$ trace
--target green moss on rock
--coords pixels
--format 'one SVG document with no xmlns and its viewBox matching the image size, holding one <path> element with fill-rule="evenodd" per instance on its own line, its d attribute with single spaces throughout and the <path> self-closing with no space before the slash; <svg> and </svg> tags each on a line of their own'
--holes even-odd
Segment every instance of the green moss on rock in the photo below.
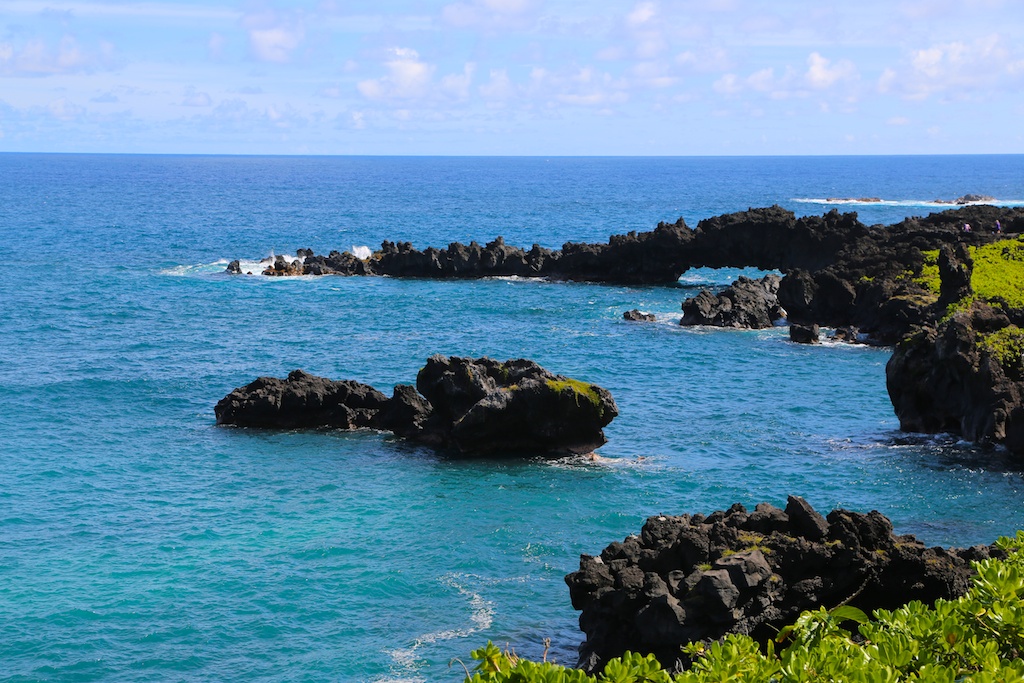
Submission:
<svg viewBox="0 0 1024 683">
<path fill-rule="evenodd" d="M 603 406 L 600 394 L 594 385 L 577 380 L 572 379 L 556 380 L 552 379 L 546 381 L 547 386 L 557 393 L 573 393 L 578 403 L 581 398 L 592 403 L 599 412 L 599 414 L 603 414 Z"/>
</svg>

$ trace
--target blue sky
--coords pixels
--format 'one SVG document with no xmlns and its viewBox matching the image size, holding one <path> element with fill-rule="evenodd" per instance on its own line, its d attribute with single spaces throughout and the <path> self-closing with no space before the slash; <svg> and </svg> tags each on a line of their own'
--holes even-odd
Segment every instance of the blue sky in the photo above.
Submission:
<svg viewBox="0 0 1024 683">
<path fill-rule="evenodd" d="M 575 0 L 262 0 L 0 0 L 0 151 L 291 154 L 678 155 L 1023 153 L 1024 145 L 1024 4 L 1019 0 L 730 0 L 610 2 Z"/>
</svg>

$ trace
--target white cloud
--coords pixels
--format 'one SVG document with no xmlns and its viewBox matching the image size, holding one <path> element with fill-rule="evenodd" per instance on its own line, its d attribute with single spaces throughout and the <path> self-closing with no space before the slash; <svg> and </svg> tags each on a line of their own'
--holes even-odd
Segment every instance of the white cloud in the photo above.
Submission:
<svg viewBox="0 0 1024 683">
<path fill-rule="evenodd" d="M 489 81 L 481 85 L 478 89 L 482 97 L 486 100 L 494 102 L 500 102 L 509 100 L 513 98 L 517 95 L 517 89 L 512 83 L 505 69 L 492 69 L 489 74 Z"/>
<path fill-rule="evenodd" d="M 727 51 L 720 47 L 709 47 L 698 51 L 688 50 L 678 54 L 674 60 L 677 64 L 690 68 L 698 72 L 708 72 L 712 73 L 725 71 L 731 67 L 731 60 Z"/>
<path fill-rule="evenodd" d="M 663 62 L 656 61 L 637 63 L 630 71 L 630 80 L 632 85 L 657 89 L 669 88 L 678 83 L 679 78 L 673 75 Z"/>
<path fill-rule="evenodd" d="M 637 27 L 648 23 L 657 15 L 657 9 L 654 2 L 641 2 L 635 6 L 632 12 L 629 13 L 626 18 L 627 24 L 632 27 Z"/>
<path fill-rule="evenodd" d="M 474 63 L 467 63 L 464 67 L 462 74 L 452 74 L 444 76 L 441 80 L 440 87 L 441 92 L 455 99 L 462 101 L 467 100 L 469 96 L 470 87 L 476 66 Z"/>
<path fill-rule="evenodd" d="M 909 125 L 910 121 L 907 117 L 900 116 L 896 116 L 888 119 L 886 123 L 891 126 L 902 126 Z"/>
<path fill-rule="evenodd" d="M 300 46 L 305 38 L 305 28 L 301 17 L 294 14 L 282 14 L 270 9 L 259 13 L 247 15 L 241 22 L 248 32 L 251 55 L 262 62 L 285 63 L 290 61 L 292 53 Z"/>
<path fill-rule="evenodd" d="M 722 76 L 711 85 L 713 89 L 720 94 L 731 95 L 740 92 L 741 88 L 739 78 L 734 73 L 727 73 Z"/>
<path fill-rule="evenodd" d="M 756 91 L 761 92 L 771 92 L 775 87 L 775 77 L 774 68 L 768 67 L 753 73 L 746 80 L 747 84 Z"/>
<path fill-rule="evenodd" d="M 419 55 L 415 50 L 407 48 L 392 48 L 391 58 L 383 63 L 389 74 L 383 77 L 361 81 L 357 84 L 358 91 L 369 100 L 405 100 L 421 98 L 427 93 L 436 67 L 420 60 Z"/>
<path fill-rule="evenodd" d="M 838 83 L 856 79 L 858 74 L 855 66 L 848 60 L 841 60 L 833 66 L 830 60 L 824 57 L 817 52 L 812 52 L 807 59 L 808 69 L 805 75 L 805 81 L 808 86 L 814 89 L 827 89 Z"/>
<path fill-rule="evenodd" d="M 1014 92 L 1018 92 L 1020 76 L 1024 76 L 1024 54 L 1015 42 L 1012 47 L 997 33 L 970 42 L 958 41 L 937 44 L 911 51 L 900 69 L 886 68 L 878 80 L 879 92 L 896 92 L 911 100 L 922 100 L 936 94 L 949 93 L 955 96 L 966 97 L 977 91 L 1005 88 Z"/>
<path fill-rule="evenodd" d="M 52 46 L 42 39 L 35 38 L 27 41 L 19 47 L 9 42 L 0 43 L 0 75 L 13 76 L 46 76 L 75 73 L 92 69 L 106 65 L 113 53 L 113 46 L 108 43 L 101 43 L 98 50 L 88 52 L 82 49 L 73 36 L 65 35 L 56 46 Z"/>
</svg>

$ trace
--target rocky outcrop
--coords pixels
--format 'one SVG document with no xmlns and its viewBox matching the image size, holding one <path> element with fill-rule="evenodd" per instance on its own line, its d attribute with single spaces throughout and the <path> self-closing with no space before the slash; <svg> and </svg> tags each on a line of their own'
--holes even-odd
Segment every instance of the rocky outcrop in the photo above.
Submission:
<svg viewBox="0 0 1024 683">
<path fill-rule="evenodd" d="M 770 274 L 758 280 L 742 277 L 716 295 L 709 290 L 703 290 L 696 296 L 685 300 L 682 304 L 683 315 L 680 324 L 685 326 L 702 325 L 748 329 L 761 329 L 770 327 L 778 320 L 785 317 L 786 312 L 779 304 L 777 296 L 781 280 L 781 276 Z"/>
<path fill-rule="evenodd" d="M 418 373 L 416 386 L 397 385 L 391 398 L 359 382 L 329 380 L 295 370 L 285 380 L 263 377 L 228 394 L 214 409 L 218 424 L 279 429 L 305 428 L 372 429 L 389 430 L 402 437 L 461 454 L 492 455 L 564 453 L 589 453 L 606 442 L 603 430 L 619 413 L 611 394 L 601 387 L 551 373 L 530 360 L 497 361 L 487 358 L 474 359 L 434 355 Z"/>
<path fill-rule="evenodd" d="M 637 309 L 634 309 L 627 311 L 623 314 L 623 318 L 625 321 L 636 322 L 656 322 L 656 316 L 651 313 L 644 313 Z"/>
<path fill-rule="evenodd" d="M 785 272 L 777 297 L 792 321 L 837 327 L 855 325 L 877 343 L 894 344 L 916 325 L 925 323 L 934 296 L 907 274 L 920 273 L 924 252 L 959 242 L 976 246 L 996 239 L 995 224 L 1000 220 L 1004 234 L 1024 232 L 1024 209 L 973 204 L 888 226 L 866 226 L 858 220 L 856 213 L 829 212 L 821 216 L 798 217 L 779 206 L 752 209 L 704 219 L 693 230 L 682 220 L 659 224 L 653 231 L 611 236 L 606 244 L 566 243 L 557 251 L 534 245 L 529 250 L 510 246 L 500 237 L 484 245 L 453 243 L 443 248 L 415 249 L 410 242 L 386 242 L 366 259 L 335 250 L 323 257 L 303 248 L 295 258 L 276 256 L 263 272 L 267 275 L 371 275 L 448 279 L 511 276 L 631 284 L 673 284 L 685 270 L 696 267 L 754 267 Z M 697 308 L 715 308 L 709 293 Z M 227 272 L 240 274 L 241 268 L 232 262 Z M 966 234 L 961 228 L 969 222 L 976 230 Z"/>
<path fill-rule="evenodd" d="M 957 434 L 970 441 L 985 444 L 1003 443 L 1012 453 L 1024 454 L 1024 376 L 1021 353 L 1024 349 L 1024 331 L 1012 324 L 1003 312 L 976 301 L 965 310 L 956 312 L 936 327 L 922 328 L 899 344 L 886 367 L 886 386 L 902 430 L 928 433 L 947 432 Z"/>
<path fill-rule="evenodd" d="M 606 442 L 602 429 L 619 413 L 609 392 L 601 387 L 553 374 L 530 360 L 515 360 L 502 363 L 495 360 L 432 356 L 417 377 L 416 388 L 433 406 L 433 428 L 443 441 L 460 452 L 473 453 L 509 452 L 546 452 L 589 453 Z"/>
<path fill-rule="evenodd" d="M 217 423 L 248 427 L 258 427 L 278 429 L 329 427 L 344 429 L 354 429 L 376 427 L 376 415 L 388 401 L 386 396 L 370 386 L 351 381 L 334 381 L 296 370 L 283 379 L 262 376 L 244 387 L 236 388 L 215 405 Z"/>
<path fill-rule="evenodd" d="M 819 326 L 815 324 L 805 325 L 795 323 L 790 325 L 789 330 L 789 337 L 792 342 L 803 344 L 820 344 L 820 330 Z"/>
<path fill-rule="evenodd" d="M 611 544 L 597 556 L 582 555 L 579 570 L 566 577 L 574 609 L 581 610 L 580 625 L 587 639 L 580 647 L 580 667 L 592 672 L 627 650 L 655 654 L 665 666 L 682 666 L 680 646 L 689 642 L 715 640 L 728 633 L 746 633 L 764 644 L 805 610 L 847 604 L 866 610 L 896 608 L 912 600 L 930 601 L 962 595 L 969 586 L 970 562 L 1000 551 L 984 546 L 963 550 L 926 547 L 912 536 L 895 536 L 890 521 L 877 511 L 866 514 L 836 509 L 825 518 L 799 497 L 789 497 L 785 511 L 762 502 L 752 512 L 739 505 L 708 515 L 659 516 L 648 518 L 640 534 Z"/>
</svg>

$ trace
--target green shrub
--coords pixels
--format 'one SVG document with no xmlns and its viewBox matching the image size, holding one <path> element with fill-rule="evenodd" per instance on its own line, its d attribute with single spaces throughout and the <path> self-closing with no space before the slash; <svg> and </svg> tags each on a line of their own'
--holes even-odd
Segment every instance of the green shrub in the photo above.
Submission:
<svg viewBox="0 0 1024 683">
<path fill-rule="evenodd" d="M 971 280 L 972 287 L 978 299 L 1014 308 L 1024 308 L 1024 243 L 1017 240 L 1003 240 L 978 247 L 970 247 L 970 253 L 974 263 Z M 938 264 L 939 250 L 922 251 L 924 260 L 920 273 L 911 279 L 936 295 L 940 294 L 940 280 Z"/>
<path fill-rule="evenodd" d="M 972 286 L 978 297 L 984 300 L 1004 302 L 1011 308 L 1024 308 L 1024 243 L 1016 240 L 1004 240 L 983 246 L 971 248 L 971 254 L 974 261 L 974 268 L 972 276 Z"/>
<path fill-rule="evenodd" d="M 939 250 L 923 251 L 924 261 L 920 275 L 912 279 L 924 287 L 931 292 L 937 295 L 940 293 L 940 279 L 938 263 Z"/>
<path fill-rule="evenodd" d="M 1014 325 L 1007 327 L 990 334 L 981 336 L 978 343 L 980 347 L 989 351 L 1011 377 L 1018 378 L 1024 375 L 1024 330 Z"/>
<path fill-rule="evenodd" d="M 897 610 L 876 610 L 870 619 L 860 610 L 846 606 L 805 612 L 762 651 L 756 642 L 747 636 L 731 635 L 709 645 L 698 643 L 683 647 L 694 663 L 688 671 L 670 677 L 653 657 L 630 653 L 611 661 L 597 677 L 554 664 L 524 661 L 490 643 L 471 654 L 479 663 L 466 683 L 723 683 L 736 680 L 748 683 L 802 683 L 838 681 L 844 683 L 894 683 L 902 681 L 925 681 L 939 683 L 1005 683 L 1024 681 L 1024 552 L 1024 531 L 1018 531 L 1015 538 L 1002 538 L 996 543 L 1009 554 L 1005 560 L 992 559 L 974 564 L 976 572 L 969 593 L 956 600 L 938 600 L 933 607 L 914 601 Z M 844 626 L 852 622 L 859 625 L 859 636 L 855 638 Z"/>
</svg>

